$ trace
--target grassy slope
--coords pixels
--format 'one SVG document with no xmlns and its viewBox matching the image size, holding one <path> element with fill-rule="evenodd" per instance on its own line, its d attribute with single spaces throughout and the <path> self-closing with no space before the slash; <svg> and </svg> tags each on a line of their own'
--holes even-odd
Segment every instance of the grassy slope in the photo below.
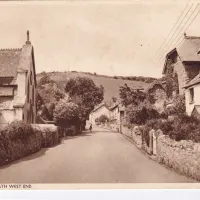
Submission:
<svg viewBox="0 0 200 200">
<path fill-rule="evenodd" d="M 97 76 L 80 72 L 58 72 L 56 73 L 49 73 L 50 76 L 52 80 L 56 81 L 61 89 L 64 89 L 64 87 L 66 80 L 72 77 L 81 76 L 85 76 L 89 77 L 98 85 L 102 85 L 104 88 L 105 89 L 104 98 L 105 101 L 110 101 L 112 98 L 114 96 L 118 98 L 119 98 L 119 87 L 127 83 L 128 86 L 136 88 L 146 88 L 149 84 L 139 81 L 134 81 L 118 79 L 115 79 L 111 77 Z M 37 79 L 38 79 L 42 76 L 40 75 L 41 74 L 37 75 Z"/>
</svg>

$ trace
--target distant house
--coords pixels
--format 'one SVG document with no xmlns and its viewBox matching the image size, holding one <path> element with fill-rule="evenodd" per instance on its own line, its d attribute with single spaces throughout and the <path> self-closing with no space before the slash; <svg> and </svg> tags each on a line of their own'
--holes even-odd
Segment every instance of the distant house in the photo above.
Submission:
<svg viewBox="0 0 200 200">
<path fill-rule="evenodd" d="M 91 124 L 95 124 L 95 120 L 102 115 L 106 115 L 109 119 L 110 117 L 110 110 L 106 104 L 104 103 L 99 105 L 95 108 L 94 109 L 90 114 L 89 117 L 89 121 Z"/>
<path fill-rule="evenodd" d="M 199 74 L 189 82 L 188 83 L 185 87 L 185 94 L 186 110 L 187 114 L 190 115 L 194 114 L 196 117 L 200 110 L 200 92 L 200 74 Z"/>
<path fill-rule="evenodd" d="M 165 100 L 166 102 L 166 96 L 165 83 L 162 82 L 158 80 L 157 80 L 153 82 L 145 89 L 145 92 L 147 95 L 151 103 L 153 103 L 158 111 L 161 112 L 164 110 Z"/>
<path fill-rule="evenodd" d="M 186 36 L 186 34 L 184 34 L 184 38 L 183 42 L 179 47 L 175 48 L 169 52 L 166 56 L 166 57 L 163 70 L 163 74 L 166 75 L 170 73 L 172 73 L 173 77 L 178 79 L 177 80 L 178 84 L 178 89 L 177 91 L 173 91 L 173 95 L 178 94 L 184 95 L 185 86 L 200 72 L 200 58 L 197 54 L 198 51 L 200 47 L 200 37 Z"/>
<path fill-rule="evenodd" d="M 110 121 L 115 123 L 118 124 L 122 121 L 121 120 L 125 115 L 125 107 L 118 103 L 117 103 L 111 107 L 110 110 Z"/>
<path fill-rule="evenodd" d="M 27 32 L 27 40 L 25 44 L 22 48 L 18 49 L 1 49 L 0 52 L 0 126 L 3 126 L 15 120 L 22 120 L 28 123 L 35 123 L 36 117 L 36 74 L 35 69 L 34 50 L 29 39 L 29 32 Z"/>
</svg>

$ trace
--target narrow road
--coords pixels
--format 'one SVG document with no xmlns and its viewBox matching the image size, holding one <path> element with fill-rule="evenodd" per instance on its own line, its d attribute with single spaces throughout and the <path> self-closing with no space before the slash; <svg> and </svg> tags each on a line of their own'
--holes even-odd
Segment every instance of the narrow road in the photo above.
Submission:
<svg viewBox="0 0 200 200">
<path fill-rule="evenodd" d="M 142 153 L 132 144 L 125 138 L 121 134 L 112 132 L 98 128 L 92 133 L 86 132 L 79 136 L 71 138 L 66 138 L 60 145 L 47 149 L 43 149 L 39 152 L 15 162 L 8 166 L 0 167 L 0 182 L 3 183 L 174 183 L 193 182 L 193 181 L 170 170 L 153 161 Z"/>
</svg>

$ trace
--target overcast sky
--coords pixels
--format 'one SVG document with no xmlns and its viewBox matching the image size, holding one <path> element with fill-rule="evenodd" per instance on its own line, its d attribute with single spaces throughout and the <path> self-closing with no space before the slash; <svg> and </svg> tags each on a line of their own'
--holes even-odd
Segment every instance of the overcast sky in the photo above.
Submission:
<svg viewBox="0 0 200 200">
<path fill-rule="evenodd" d="M 153 58 L 157 50 L 167 35 L 185 6 L 187 2 L 183 0 L 179 2 L 175 0 L 170 2 L 160 3 L 152 1 L 124 1 L 88 1 L 84 1 L 58 2 L 0 2 L 0 22 L 1 26 L 0 37 L 0 48 L 20 48 L 24 43 L 26 39 L 26 30 L 30 30 L 30 35 L 31 41 L 35 49 L 35 55 L 36 69 L 37 73 L 43 71 L 64 71 L 71 70 L 95 72 L 100 74 L 132 76 L 146 76 L 161 77 L 162 64 L 155 66 L 152 64 Z M 200 35 L 199 15 L 187 31 L 187 35 Z"/>
</svg>

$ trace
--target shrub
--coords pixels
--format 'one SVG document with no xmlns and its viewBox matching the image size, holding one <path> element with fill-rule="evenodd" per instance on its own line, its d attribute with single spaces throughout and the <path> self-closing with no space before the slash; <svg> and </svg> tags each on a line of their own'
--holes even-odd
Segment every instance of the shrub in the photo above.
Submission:
<svg viewBox="0 0 200 200">
<path fill-rule="evenodd" d="M 34 131 L 30 124 L 27 124 L 21 121 L 14 121 L 0 131 L 0 165 L 16 160 L 23 157 L 31 154 L 40 150 L 42 146 L 42 139 L 41 135 Z"/>
<path fill-rule="evenodd" d="M 159 114 L 155 108 L 147 101 L 145 101 L 136 106 L 134 105 L 132 105 L 128 106 L 127 111 L 127 119 L 129 123 L 137 124 L 141 125 L 146 123 L 148 121 L 146 120 L 155 119 L 159 118 Z"/>
<path fill-rule="evenodd" d="M 3 129 L 1 132 L 1 134 L 13 141 L 17 140 L 19 139 L 23 141 L 27 139 L 28 139 L 28 137 L 34 134 L 34 132 L 30 124 L 26 124 L 25 122 L 21 121 L 15 121 L 13 122 L 4 128 Z"/>
<path fill-rule="evenodd" d="M 100 122 L 104 123 L 109 121 L 109 119 L 106 115 L 102 115 L 98 118 L 98 122 Z"/>
<path fill-rule="evenodd" d="M 70 102 L 68 102 L 65 98 L 64 100 L 60 100 L 58 104 L 56 106 L 54 112 L 54 118 L 57 124 L 61 126 L 66 126 L 70 127 L 72 125 L 76 125 L 80 122 L 79 113 L 79 108 L 77 104 Z"/>
<path fill-rule="evenodd" d="M 172 139 L 177 140 L 175 141 L 186 140 L 191 140 L 195 142 L 200 142 L 200 128 L 199 121 L 196 119 L 192 117 L 191 117 L 184 114 L 174 117 L 176 118 L 173 121 L 169 120 L 160 120 L 162 119 L 155 120 L 151 120 L 147 122 L 145 126 L 149 129 L 149 130 L 153 128 L 153 129 L 158 130 L 156 129 L 161 129 L 165 135 L 167 135 Z"/>
<path fill-rule="evenodd" d="M 143 126 L 141 130 L 142 134 L 142 141 L 146 143 L 147 145 L 148 147 L 149 145 L 149 131 L 151 130 L 150 127 L 146 126 Z"/>
</svg>

